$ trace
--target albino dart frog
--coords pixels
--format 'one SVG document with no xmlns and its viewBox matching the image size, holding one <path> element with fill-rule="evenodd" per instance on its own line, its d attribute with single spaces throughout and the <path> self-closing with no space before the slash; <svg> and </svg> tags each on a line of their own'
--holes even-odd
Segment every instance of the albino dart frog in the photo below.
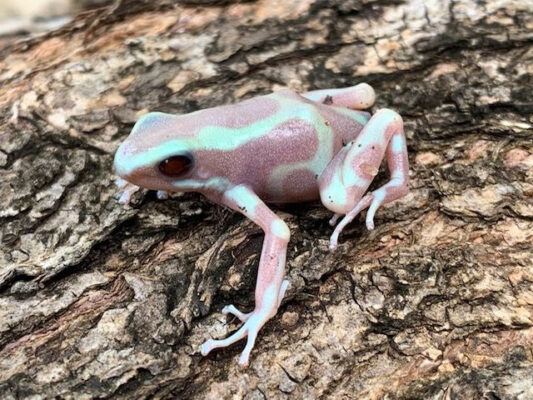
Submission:
<svg viewBox="0 0 533 400">
<path fill-rule="evenodd" d="M 238 363 L 246 367 L 258 333 L 262 326 L 275 315 L 288 286 L 288 281 L 284 279 L 287 246 L 290 236 L 289 228 L 265 203 L 284 203 L 305 202 L 320 199 L 323 205 L 335 213 L 330 222 L 332 226 L 343 216 L 330 238 L 330 248 L 335 249 L 341 231 L 358 213 L 367 208 L 366 227 L 372 230 L 374 214 L 381 205 L 404 196 L 408 190 L 408 159 L 402 117 L 392 110 L 382 109 L 373 115 L 360 110 L 374 105 L 375 93 L 369 85 L 363 83 L 349 88 L 320 90 L 299 94 L 289 90 L 283 90 L 237 103 L 198 111 L 185 115 L 173 115 L 156 112 L 147 113 L 136 123 L 132 131 L 116 152 L 113 166 L 120 177 L 118 184 L 125 189 L 120 201 L 127 204 L 132 193 L 140 187 L 157 190 L 159 198 L 164 198 L 167 192 L 200 192 L 212 201 L 240 212 L 260 226 L 265 233 L 255 293 L 255 310 L 244 314 L 232 305 L 223 308 L 223 314 L 233 314 L 245 324 L 233 334 L 224 340 L 207 340 L 201 347 L 201 354 L 206 355 L 213 349 L 227 346 L 245 337 L 247 341 Z M 391 177 L 387 184 L 365 195 L 385 155 Z"/>
</svg>

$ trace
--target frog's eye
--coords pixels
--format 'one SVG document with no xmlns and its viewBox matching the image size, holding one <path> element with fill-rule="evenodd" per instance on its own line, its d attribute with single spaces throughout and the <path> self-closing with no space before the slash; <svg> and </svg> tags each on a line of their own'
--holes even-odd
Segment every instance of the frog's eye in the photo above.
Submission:
<svg viewBox="0 0 533 400">
<path fill-rule="evenodd" d="M 159 164 L 159 171 L 163 174 L 170 177 L 175 177 L 180 176 L 184 174 L 190 170 L 193 164 L 193 160 L 192 156 L 188 155 L 176 155 L 168 158 L 163 161 Z"/>
</svg>

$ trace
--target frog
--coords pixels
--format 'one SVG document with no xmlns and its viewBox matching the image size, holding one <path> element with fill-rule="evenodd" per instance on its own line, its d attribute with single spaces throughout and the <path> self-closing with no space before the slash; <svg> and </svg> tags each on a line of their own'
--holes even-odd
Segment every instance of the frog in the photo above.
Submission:
<svg viewBox="0 0 533 400">
<path fill-rule="evenodd" d="M 329 241 L 329 250 L 337 249 L 340 232 L 358 215 L 366 209 L 365 223 L 368 230 L 374 229 L 374 215 L 381 206 L 408 194 L 408 153 L 402 117 L 391 109 L 383 108 L 372 114 L 366 110 L 375 104 L 375 90 L 364 82 L 354 86 L 332 89 L 322 89 L 299 93 L 290 89 L 283 89 L 235 103 L 195 111 L 191 113 L 178 115 L 159 112 L 149 112 L 140 118 L 115 153 L 114 168 L 119 177 L 118 185 L 124 190 L 118 201 L 128 205 L 134 192 L 141 188 L 156 190 L 158 198 L 165 199 L 169 192 L 198 192 L 211 201 L 242 214 L 260 227 L 265 233 L 257 274 L 254 309 L 246 314 L 231 304 L 224 307 L 221 313 L 232 315 L 242 321 L 242 326 L 225 339 L 208 339 L 199 349 L 204 356 L 217 348 L 224 348 L 246 337 L 246 343 L 237 363 L 244 368 L 248 365 L 259 331 L 277 312 L 289 286 L 285 273 L 287 248 L 291 234 L 288 226 L 268 205 L 319 201 L 334 214 L 328 222 L 335 227 Z M 387 183 L 373 191 L 367 191 L 386 156 L 390 178 Z"/>
</svg>

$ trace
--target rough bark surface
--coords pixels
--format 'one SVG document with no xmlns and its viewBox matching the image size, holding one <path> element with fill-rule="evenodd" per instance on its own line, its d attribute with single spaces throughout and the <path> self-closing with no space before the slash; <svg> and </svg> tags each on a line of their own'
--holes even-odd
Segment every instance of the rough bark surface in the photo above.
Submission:
<svg viewBox="0 0 533 400">
<path fill-rule="evenodd" d="M 533 203 L 533 100 L 533 6 L 528 0 L 442 1 L 321 0 L 182 3 L 122 0 L 112 6 L 84 13 L 60 30 L 24 42 L 9 42 L 0 53 L 0 398 L 5 399 L 75 398 L 286 399 L 533 399 Z M 291 285 L 277 316 L 263 328 L 248 369 L 240 372 L 236 364 L 242 342 L 202 358 L 198 346 L 209 337 L 224 337 L 240 325 L 219 311 L 228 302 L 250 311 L 263 233 L 251 222 L 196 195 L 177 195 L 159 202 L 152 191 L 139 193 L 130 209 L 119 205 L 111 166 L 113 154 L 138 117 L 149 110 L 182 113 L 233 102 L 288 86 L 298 91 L 353 85 L 363 80 L 372 85 L 378 94 L 377 107 L 395 108 L 405 119 L 411 168 L 410 195 L 378 211 L 375 230 L 368 233 L 359 217 L 343 234 L 338 252 L 327 252 L 330 213 L 317 203 L 275 208 L 293 230 L 286 269 Z M 382 171 L 376 185 L 388 179 Z"/>
</svg>

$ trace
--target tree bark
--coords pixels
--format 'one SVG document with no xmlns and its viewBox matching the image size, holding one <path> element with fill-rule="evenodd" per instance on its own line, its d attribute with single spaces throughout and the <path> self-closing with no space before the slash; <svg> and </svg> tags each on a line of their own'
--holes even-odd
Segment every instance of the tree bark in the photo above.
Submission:
<svg viewBox="0 0 533 400">
<path fill-rule="evenodd" d="M 530 1 L 394 1 L 322 0 L 180 3 L 125 0 L 78 16 L 68 26 L 40 37 L 6 44 L 0 60 L 0 391 L 2 399 L 75 398 L 294 399 L 533 399 L 533 362 L 533 148 L 532 144 L 533 8 Z M 224 337 L 240 325 L 219 312 L 229 302 L 250 311 L 263 233 L 251 222 L 194 194 L 178 194 L 163 202 L 147 190 L 136 195 L 132 208 L 118 205 L 112 165 L 113 154 L 139 116 L 150 110 L 178 113 L 234 102 L 288 86 L 297 91 L 350 86 L 363 81 L 373 85 L 379 98 L 374 108 L 395 108 L 405 119 L 410 163 L 410 194 L 378 211 L 375 231 L 367 232 L 361 217 L 348 226 L 335 253 L 328 252 L 330 213 L 318 203 L 274 208 L 292 229 L 286 273 L 291 285 L 278 313 L 261 331 L 248 370 L 240 371 L 236 364 L 243 342 L 202 357 L 198 346 L 209 337 Z M 375 184 L 376 188 L 388 179 L 382 170 Z"/>
</svg>

